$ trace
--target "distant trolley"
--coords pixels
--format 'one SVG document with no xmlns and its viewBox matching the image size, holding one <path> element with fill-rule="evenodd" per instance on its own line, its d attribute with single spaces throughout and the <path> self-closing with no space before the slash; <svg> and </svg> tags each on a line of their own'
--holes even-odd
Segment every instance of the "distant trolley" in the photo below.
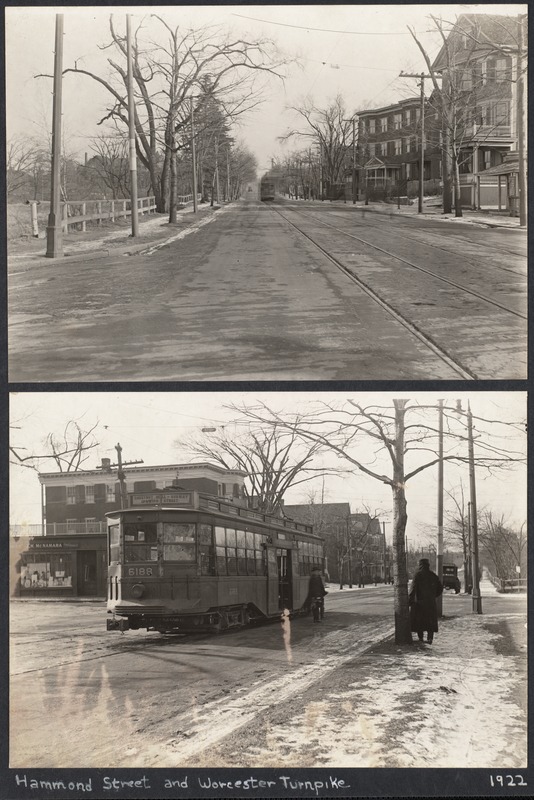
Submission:
<svg viewBox="0 0 534 800">
<path fill-rule="evenodd" d="M 279 618 L 282 613 L 302 613 L 312 567 L 324 567 L 324 544 L 310 526 L 243 508 L 229 500 L 178 488 L 132 493 L 129 508 L 108 512 L 108 613 L 112 616 L 107 621 L 108 630 L 146 629 L 163 632 L 219 631 L 248 625 L 256 621 Z"/>
<path fill-rule="evenodd" d="M 273 201 L 275 198 L 275 182 L 271 179 L 265 178 L 261 180 L 260 189 L 260 197 L 261 201 Z"/>
</svg>

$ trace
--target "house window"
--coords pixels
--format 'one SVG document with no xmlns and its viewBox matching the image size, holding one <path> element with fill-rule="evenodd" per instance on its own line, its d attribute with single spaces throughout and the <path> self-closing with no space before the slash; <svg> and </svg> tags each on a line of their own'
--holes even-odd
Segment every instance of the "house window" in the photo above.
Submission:
<svg viewBox="0 0 534 800">
<path fill-rule="evenodd" d="M 106 502 L 109 503 L 114 503 L 115 501 L 115 489 L 114 485 L 106 485 Z"/>
<path fill-rule="evenodd" d="M 89 533 L 94 533 L 99 531 L 99 524 L 96 519 L 96 517 L 86 517 L 85 519 L 86 531 Z"/>
<path fill-rule="evenodd" d="M 398 130 L 402 128 L 402 113 L 398 113 L 394 115 L 394 130 Z"/>
<path fill-rule="evenodd" d="M 66 520 L 67 532 L 75 532 L 76 530 L 77 519 L 71 518 L 70 518 Z"/>
<path fill-rule="evenodd" d="M 510 105 L 506 102 L 500 102 L 495 104 L 494 108 L 495 122 L 496 125 L 510 125 Z"/>
<path fill-rule="evenodd" d="M 369 143 L 368 146 L 369 155 L 370 157 L 374 157 L 375 155 L 375 143 Z"/>
<path fill-rule="evenodd" d="M 394 154 L 399 156 L 402 152 L 402 141 L 403 140 L 399 139 L 394 141 Z"/>
<path fill-rule="evenodd" d="M 86 486 L 85 489 L 85 502 L 88 503 L 93 503 L 95 502 L 94 497 L 94 486 Z"/>
<path fill-rule="evenodd" d="M 495 80 L 498 82 L 502 82 L 510 79 L 510 68 L 511 62 L 506 58 L 500 58 L 495 60 Z"/>
<path fill-rule="evenodd" d="M 383 133 L 387 132 L 388 128 L 388 117 L 382 117 L 380 120 L 380 132 Z"/>
<path fill-rule="evenodd" d="M 375 150 L 375 154 L 376 156 L 380 156 L 382 155 L 382 151 L 383 145 L 380 143 L 376 143 Z"/>
<path fill-rule="evenodd" d="M 76 494 L 75 487 L 73 486 L 68 486 L 67 489 L 67 504 L 76 504 Z"/>
<path fill-rule="evenodd" d="M 409 153 L 410 151 L 410 137 L 407 137 L 403 139 L 403 152 L 405 153 Z"/>
<path fill-rule="evenodd" d="M 368 132 L 374 134 L 375 132 L 375 119 L 372 119 L 368 120 Z"/>
<path fill-rule="evenodd" d="M 415 119 L 416 123 L 420 118 L 421 114 L 421 109 L 418 107 L 414 109 L 415 115 Z"/>
<path fill-rule="evenodd" d="M 405 124 L 410 124 L 411 120 L 411 110 L 409 109 L 405 111 Z"/>
</svg>

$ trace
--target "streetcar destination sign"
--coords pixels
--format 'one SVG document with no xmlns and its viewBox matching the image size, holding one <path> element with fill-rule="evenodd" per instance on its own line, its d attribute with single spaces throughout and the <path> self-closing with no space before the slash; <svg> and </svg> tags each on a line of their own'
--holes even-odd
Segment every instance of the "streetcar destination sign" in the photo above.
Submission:
<svg viewBox="0 0 534 800">
<path fill-rule="evenodd" d="M 176 505 L 180 506 L 187 505 L 192 505 L 192 494 L 189 492 L 172 492 L 167 491 L 163 492 L 145 493 L 134 494 L 132 498 L 132 505 L 136 506 L 145 505 Z"/>
</svg>

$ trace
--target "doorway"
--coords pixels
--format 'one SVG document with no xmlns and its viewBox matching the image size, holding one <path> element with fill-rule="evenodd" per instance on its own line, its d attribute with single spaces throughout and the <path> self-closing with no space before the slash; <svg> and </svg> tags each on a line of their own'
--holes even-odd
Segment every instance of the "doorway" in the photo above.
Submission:
<svg viewBox="0 0 534 800">
<path fill-rule="evenodd" d="M 77 557 L 77 596 L 97 596 L 97 580 L 96 557 L 96 551 L 91 550 L 79 551 Z"/>
<path fill-rule="evenodd" d="M 292 610 L 292 577 L 291 554 L 291 550 L 281 549 L 276 549 L 278 577 L 278 590 L 279 610 L 285 609 Z"/>
</svg>

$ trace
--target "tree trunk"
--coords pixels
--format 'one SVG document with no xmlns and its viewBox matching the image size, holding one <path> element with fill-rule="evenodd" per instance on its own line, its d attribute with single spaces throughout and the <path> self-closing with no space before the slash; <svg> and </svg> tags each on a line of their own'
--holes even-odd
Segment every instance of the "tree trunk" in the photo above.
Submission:
<svg viewBox="0 0 534 800">
<path fill-rule="evenodd" d="M 461 202 L 460 183 L 460 179 L 458 159 L 456 151 L 453 155 L 453 170 L 454 184 L 455 206 L 455 217 L 463 217 Z"/>
<path fill-rule="evenodd" d="M 394 400 L 395 410 L 395 426 L 396 430 L 395 447 L 394 481 L 392 486 L 393 504 L 394 605 L 395 625 L 395 643 L 400 644 L 412 643 L 408 597 L 408 577 L 407 573 L 405 540 L 407 519 L 407 505 L 404 480 L 404 448 L 405 412 L 406 400 Z"/>
<path fill-rule="evenodd" d="M 177 152 L 173 149 L 171 153 L 170 162 L 170 182 L 169 205 L 169 224 L 173 224 L 177 222 Z"/>
</svg>

